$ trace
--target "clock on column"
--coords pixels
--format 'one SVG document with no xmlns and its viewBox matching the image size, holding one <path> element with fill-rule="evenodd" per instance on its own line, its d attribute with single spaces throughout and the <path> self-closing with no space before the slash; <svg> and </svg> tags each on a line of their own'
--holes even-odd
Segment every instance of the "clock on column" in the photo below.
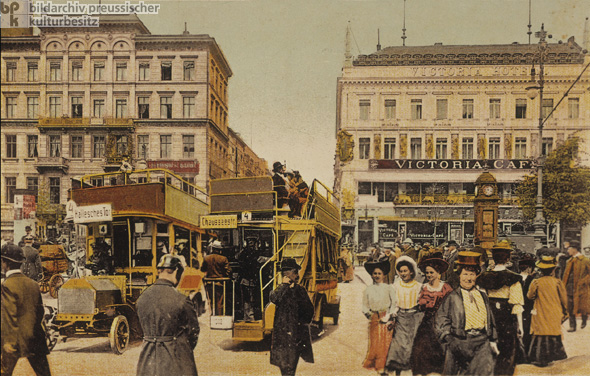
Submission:
<svg viewBox="0 0 590 376">
<path fill-rule="evenodd" d="M 498 213 L 499 199 L 496 178 L 490 173 L 485 170 L 477 179 L 475 183 L 476 187 L 476 194 L 474 200 L 474 238 L 482 248 L 486 249 L 487 253 L 491 258 L 491 249 L 497 240 L 498 232 Z"/>
</svg>

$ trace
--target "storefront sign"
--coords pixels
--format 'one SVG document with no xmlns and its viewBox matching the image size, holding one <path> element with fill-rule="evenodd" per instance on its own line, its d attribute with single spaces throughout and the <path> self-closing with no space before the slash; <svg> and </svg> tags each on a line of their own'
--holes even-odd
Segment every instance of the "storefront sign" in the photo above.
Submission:
<svg viewBox="0 0 590 376">
<path fill-rule="evenodd" d="M 397 235 L 397 230 L 389 228 L 379 228 L 379 239 L 387 240 L 392 239 L 396 239 Z"/>
<path fill-rule="evenodd" d="M 382 160 L 371 159 L 369 165 L 370 169 L 401 169 L 446 170 L 482 170 L 486 169 L 490 170 L 497 169 L 532 169 L 534 160 L 505 160 L 501 159 L 493 160 L 440 160 L 402 159 Z"/>
<path fill-rule="evenodd" d="M 173 172 L 178 173 L 190 173 L 199 174 L 199 161 L 187 161 L 165 160 L 156 160 L 154 161 L 147 161 L 147 167 L 151 169 L 167 169 Z"/>
<path fill-rule="evenodd" d="M 81 223 L 104 222 L 108 222 L 112 221 L 112 209 L 111 204 L 97 204 L 99 205 L 79 206 L 75 208 L 74 217 L 74 223 Z"/>
<path fill-rule="evenodd" d="M 227 228 L 225 229 L 237 228 L 237 215 L 215 215 L 211 216 L 201 216 L 201 228 L 206 229 L 218 229 Z"/>
</svg>

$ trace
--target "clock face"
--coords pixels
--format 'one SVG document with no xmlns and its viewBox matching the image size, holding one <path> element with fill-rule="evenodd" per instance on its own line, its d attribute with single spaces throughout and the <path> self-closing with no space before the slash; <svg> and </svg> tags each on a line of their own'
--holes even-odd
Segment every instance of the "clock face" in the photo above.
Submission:
<svg viewBox="0 0 590 376">
<path fill-rule="evenodd" d="M 483 187 L 483 193 L 487 196 L 491 196 L 494 192 L 494 187 L 489 185 L 487 185 Z"/>
</svg>

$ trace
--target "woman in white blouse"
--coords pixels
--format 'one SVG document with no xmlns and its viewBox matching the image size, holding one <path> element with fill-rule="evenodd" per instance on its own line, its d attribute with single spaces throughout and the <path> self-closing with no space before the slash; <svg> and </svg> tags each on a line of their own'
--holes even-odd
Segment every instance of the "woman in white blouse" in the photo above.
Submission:
<svg viewBox="0 0 590 376">
<path fill-rule="evenodd" d="M 387 259 L 379 261 L 369 261 L 364 264 L 365 268 L 371 276 L 373 280 L 373 284 L 369 285 L 365 290 L 363 296 L 362 312 L 369 320 L 369 341 L 367 354 L 363 364 L 364 368 L 376 370 L 380 374 L 388 374 L 384 370 L 388 351 L 392 336 L 392 332 L 388 327 L 388 323 L 393 316 L 396 309 L 396 298 L 392 286 L 384 282 L 385 276 L 389 273 L 390 267 L 389 261 Z"/>
</svg>

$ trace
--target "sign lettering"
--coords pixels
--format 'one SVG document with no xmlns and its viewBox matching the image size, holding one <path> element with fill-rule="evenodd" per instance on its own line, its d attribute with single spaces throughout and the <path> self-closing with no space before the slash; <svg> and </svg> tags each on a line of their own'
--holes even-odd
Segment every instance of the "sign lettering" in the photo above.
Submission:
<svg viewBox="0 0 590 376">
<path fill-rule="evenodd" d="M 167 169 L 173 172 L 178 173 L 192 173 L 199 174 L 199 161 L 183 161 L 161 160 L 153 160 L 151 161 L 147 161 L 147 167 L 151 169 Z"/>
<path fill-rule="evenodd" d="M 472 170 L 495 169 L 499 170 L 506 169 L 530 169 L 534 168 L 534 160 L 402 160 L 398 159 L 388 160 L 373 160 L 369 163 L 370 169 L 407 169 L 430 170 Z"/>
<path fill-rule="evenodd" d="M 97 204 L 99 205 L 80 206 L 76 207 L 74 213 L 74 223 L 80 224 L 81 223 L 104 222 L 108 221 L 108 222 L 112 221 L 112 209 L 111 204 Z"/>
<path fill-rule="evenodd" d="M 237 215 L 215 215 L 211 216 L 201 216 L 201 225 L 200 227 L 204 229 L 237 228 Z"/>
</svg>

